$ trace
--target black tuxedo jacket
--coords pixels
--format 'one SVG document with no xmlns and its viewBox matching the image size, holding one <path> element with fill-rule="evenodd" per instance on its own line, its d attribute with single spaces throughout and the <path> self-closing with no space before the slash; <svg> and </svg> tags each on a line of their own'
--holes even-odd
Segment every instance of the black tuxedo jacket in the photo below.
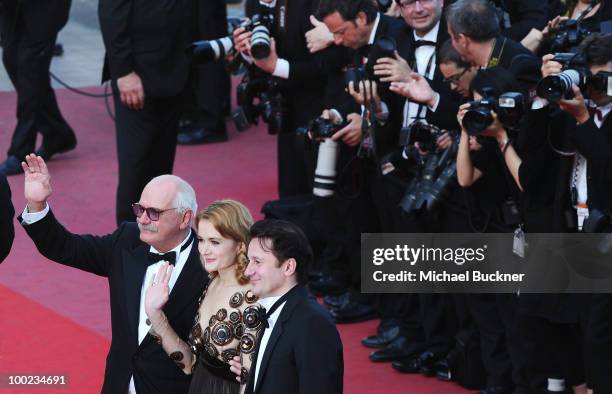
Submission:
<svg viewBox="0 0 612 394">
<path fill-rule="evenodd" d="M 191 377 L 180 370 L 149 333 L 139 345 L 138 337 L 139 309 L 142 285 L 148 264 L 147 256 L 151 246 L 139 240 L 139 231 L 136 223 L 125 222 L 113 233 L 105 236 L 77 235 L 68 232 L 55 218 L 51 211 L 45 218 L 24 228 L 42 254 L 50 260 L 108 278 L 111 307 L 112 341 L 107 358 L 105 376 L 102 393 L 125 393 L 133 374 L 137 393 L 187 393 Z M 197 245 L 193 244 L 187 261 L 171 293 L 164 311 L 171 325 L 180 337 L 186 341 L 198 306 L 198 298 L 202 293 L 207 280 L 199 260 Z"/>
<path fill-rule="evenodd" d="M 14 238 L 14 228 L 13 226 L 14 210 L 11 200 L 11 191 L 5 175 L 0 174 L 0 263 L 6 258 L 10 251 Z"/>
<path fill-rule="evenodd" d="M 608 115 L 604 121 L 601 128 L 598 128 L 594 122 L 594 117 L 592 117 L 585 123 L 576 127 L 571 136 L 575 144 L 577 149 L 587 160 L 587 175 L 588 203 L 589 209 L 598 209 L 612 215 L 612 116 Z"/>
<path fill-rule="evenodd" d="M 304 34 L 313 28 L 308 16 L 315 14 L 318 7 L 319 0 L 285 0 L 286 9 L 285 26 L 284 32 L 279 28 L 281 0 L 277 0 L 274 11 L 275 25 L 271 33 L 275 40 L 278 57 L 287 60 L 289 64 L 289 79 L 277 78 L 283 95 L 287 102 L 289 127 L 293 128 L 306 125 L 309 121 L 319 116 L 323 109 L 323 99 L 325 92 L 326 76 L 320 64 L 316 61 L 316 57 L 309 52 Z M 266 9 L 258 0 L 248 0 L 245 6 L 246 15 L 250 17 L 254 14 Z M 296 130 L 286 130 L 292 133 Z"/>
<path fill-rule="evenodd" d="M 343 354 L 341 341 L 336 328 L 326 311 L 310 296 L 305 288 L 300 287 L 289 296 L 273 329 L 263 355 L 258 374 L 257 385 L 253 391 L 254 374 L 252 373 L 245 393 L 268 394 L 339 394 L 343 392 Z"/>
<path fill-rule="evenodd" d="M 190 61 L 185 51 L 186 47 L 197 37 L 197 3 L 193 0 L 148 1 L 144 0 L 100 0 L 98 9 L 102 35 L 106 51 L 105 62 L 102 77 L 103 81 L 110 79 L 114 80 L 135 71 L 142 80 L 146 95 L 153 97 L 173 97 L 183 91 L 189 77 Z"/>
<path fill-rule="evenodd" d="M 498 61 L 497 66 L 504 68 L 512 73 L 521 87 L 525 92 L 534 88 L 541 77 L 541 59 L 535 56 L 534 54 L 519 43 L 503 36 L 498 36 L 492 54 L 498 54 Z M 491 63 L 489 67 L 494 66 Z"/>
<path fill-rule="evenodd" d="M 68 18 L 71 4 L 71 0 L 3 0 L 0 9 L 0 25 L 3 35 L 11 35 L 17 33 L 26 31 L 34 40 L 43 41 L 52 39 L 66 25 Z"/>
</svg>

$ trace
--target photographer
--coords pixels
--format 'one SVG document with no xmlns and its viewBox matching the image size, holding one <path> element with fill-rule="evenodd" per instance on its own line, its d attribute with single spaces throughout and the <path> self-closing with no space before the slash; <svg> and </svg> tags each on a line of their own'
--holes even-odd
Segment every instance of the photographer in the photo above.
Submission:
<svg viewBox="0 0 612 394">
<path fill-rule="evenodd" d="M 360 85 L 345 82 L 345 68 L 350 68 L 357 76 L 363 72 L 362 65 L 375 55 L 375 47 L 382 41 L 388 44 L 390 39 L 394 40 L 403 25 L 397 19 L 380 14 L 374 2 L 363 0 L 356 2 L 348 0 L 322 0 L 317 15 L 333 35 L 335 44 L 321 53 L 329 79 L 326 104 L 328 110 L 322 115 L 337 123 L 347 124 L 331 138 L 342 144 L 337 166 L 349 175 L 339 180 L 338 189 L 351 190 L 350 197 L 344 192 L 336 198 L 336 206 L 341 207 L 343 222 L 347 224 L 346 236 L 349 240 L 350 250 L 358 250 L 361 232 L 379 232 L 392 231 L 390 203 L 387 194 L 388 186 L 382 178 L 379 159 L 397 142 L 397 131 L 389 133 L 382 132 L 381 125 L 386 121 L 378 116 L 383 112 L 371 98 L 376 91 L 370 82 L 361 84 L 361 95 L 367 94 L 369 99 L 365 106 L 358 105 L 345 89 L 354 91 Z M 344 268 L 350 282 L 349 292 L 343 296 L 347 302 L 333 305 L 331 313 L 336 322 L 352 322 L 374 317 L 378 311 L 381 318 L 379 332 L 392 330 L 383 330 L 396 314 L 393 310 L 401 304 L 382 302 L 378 296 L 364 296 L 360 294 L 360 255 L 352 252 L 349 266 Z M 376 301 L 378 308 L 377 312 L 369 305 Z M 383 102 L 388 92 L 381 92 Z"/>
<path fill-rule="evenodd" d="M 49 161 L 53 155 L 74 149 L 77 144 L 74 132 L 63 117 L 59 109 L 50 81 L 49 70 L 58 33 L 67 23 L 72 0 L 50 0 L 46 1 L 22 0 L 20 1 L 0 1 L 0 40 L 2 44 L 2 59 L 8 75 L 17 92 L 17 122 L 7 154 L 7 159 L 0 163 L 0 173 L 11 175 L 22 173 L 21 162 L 26 155 L 34 151 L 37 132 L 42 133 L 42 145 L 35 151 Z"/>
<path fill-rule="evenodd" d="M 454 47 L 464 60 L 476 67 L 486 68 L 498 66 L 506 69 L 513 73 L 523 90 L 527 91 L 534 86 L 538 79 L 541 62 L 527 49 L 517 42 L 501 35 L 498 16 L 493 6 L 486 0 L 458 0 L 447 8 L 445 15 L 448 23 L 448 29 Z"/>
<path fill-rule="evenodd" d="M 306 157 L 307 153 L 298 150 L 295 144 L 295 130 L 320 114 L 323 108 L 322 104 L 326 78 L 316 59 L 310 54 L 306 45 L 305 34 L 311 27 L 309 17 L 316 9 L 318 2 L 311 0 L 303 0 L 287 2 L 287 0 L 250 0 L 245 4 L 247 17 L 251 18 L 255 15 L 274 15 L 274 22 L 270 30 L 269 56 L 258 59 L 251 54 L 251 40 L 254 34 L 242 27 L 234 30 L 234 47 L 241 53 L 259 70 L 272 78 L 279 86 L 284 108 L 283 130 L 279 130 L 277 138 L 279 194 L 281 198 L 310 193 L 313 173 L 312 160 Z M 260 36 L 265 41 L 266 37 Z"/>
<path fill-rule="evenodd" d="M 573 99 L 562 99 L 559 103 L 562 110 L 571 115 L 578 123 L 570 133 L 577 150 L 584 160 L 577 155 L 574 165 L 574 173 L 585 175 L 572 178 L 571 187 L 576 205 L 576 213 L 579 222 L 583 220 L 583 231 L 610 231 L 610 215 L 612 208 L 612 125 L 609 114 L 612 107 L 612 98 L 608 95 L 610 91 L 605 84 L 612 72 L 612 34 L 594 34 L 584 40 L 581 46 L 590 75 L 583 89 L 584 94 L 578 86 L 572 85 Z M 591 297 L 591 306 L 590 319 L 586 335 L 590 386 L 596 392 L 606 392 L 612 385 L 612 379 L 607 368 L 612 350 L 612 337 L 610 329 L 612 322 L 612 296 L 599 294 Z M 558 74 L 562 69 L 562 65 L 554 60 L 552 55 L 545 55 L 543 69 L 543 77 Z M 590 106 L 586 105 L 585 94 L 590 98 Z"/>
<path fill-rule="evenodd" d="M 502 32 L 502 35 L 518 42 L 519 42 L 533 29 L 542 29 L 546 24 L 548 16 L 548 5 L 545 1 L 537 0 L 492 0 L 499 12 Z"/>
</svg>

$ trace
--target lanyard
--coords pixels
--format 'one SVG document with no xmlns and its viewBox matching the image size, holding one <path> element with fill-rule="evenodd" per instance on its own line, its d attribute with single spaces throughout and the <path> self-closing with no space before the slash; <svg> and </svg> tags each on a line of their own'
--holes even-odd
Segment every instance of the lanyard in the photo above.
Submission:
<svg viewBox="0 0 612 394">
<path fill-rule="evenodd" d="M 407 127 L 415 120 L 421 119 L 421 112 L 425 106 L 421 103 L 418 103 L 408 100 L 407 99 L 404 108 L 403 127 Z M 429 74 L 431 73 L 431 68 L 433 64 L 433 60 L 436 54 L 435 48 L 434 51 L 429 58 L 424 75 L 425 78 L 429 78 Z M 409 116 L 409 105 L 410 103 L 418 105 L 417 109 L 416 116 L 411 118 Z M 416 57 L 412 60 L 412 64 L 411 66 L 413 70 L 416 69 L 418 70 L 416 62 Z"/>
</svg>

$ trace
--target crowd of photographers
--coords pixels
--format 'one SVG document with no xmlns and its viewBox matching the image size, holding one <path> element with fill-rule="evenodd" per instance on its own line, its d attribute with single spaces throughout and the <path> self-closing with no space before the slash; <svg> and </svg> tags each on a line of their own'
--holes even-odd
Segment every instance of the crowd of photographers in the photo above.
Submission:
<svg viewBox="0 0 612 394">
<path fill-rule="evenodd" d="M 248 0 L 246 21 L 234 21 L 229 37 L 195 43 L 191 50 L 201 63 L 223 58 L 232 69 L 245 72 L 237 91 L 239 108 L 232 115 L 240 130 L 263 119 L 278 141 L 279 193 L 282 199 L 263 207 L 266 215 L 290 218 L 303 226 L 318 254 L 318 266 L 310 275 L 310 289 L 322 296 L 337 324 L 381 318 L 376 333 L 362 341 L 364 346 L 377 349 L 369 357 L 374 362 L 390 362 L 395 370 L 451 380 L 484 393 L 612 392 L 610 361 L 612 354 L 612 297 L 607 295 L 479 294 L 360 294 L 360 234 L 377 232 L 514 233 L 516 243 L 525 242 L 525 233 L 600 232 L 610 231 L 612 207 L 612 124 L 608 117 L 612 104 L 612 5 L 603 1 L 577 1 L 397 0 L 393 2 L 366 0 Z"/>
</svg>

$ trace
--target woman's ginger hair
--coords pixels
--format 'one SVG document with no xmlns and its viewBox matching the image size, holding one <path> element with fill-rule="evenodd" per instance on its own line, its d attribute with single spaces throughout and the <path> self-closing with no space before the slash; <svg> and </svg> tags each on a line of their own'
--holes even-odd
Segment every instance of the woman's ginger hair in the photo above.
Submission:
<svg viewBox="0 0 612 394">
<path fill-rule="evenodd" d="M 240 248 L 235 262 L 236 264 L 235 274 L 238 281 L 241 285 L 248 283 L 249 279 L 245 275 L 245 271 L 248 264 L 248 258 L 246 252 L 250 240 L 249 231 L 253 223 L 252 215 L 246 206 L 237 201 L 229 199 L 224 199 L 215 201 L 199 212 L 196 217 L 195 225 L 197 229 L 202 220 L 208 220 L 220 234 L 224 238 L 232 239 L 240 244 Z M 217 275 L 216 271 L 209 274 L 211 279 Z"/>
</svg>

